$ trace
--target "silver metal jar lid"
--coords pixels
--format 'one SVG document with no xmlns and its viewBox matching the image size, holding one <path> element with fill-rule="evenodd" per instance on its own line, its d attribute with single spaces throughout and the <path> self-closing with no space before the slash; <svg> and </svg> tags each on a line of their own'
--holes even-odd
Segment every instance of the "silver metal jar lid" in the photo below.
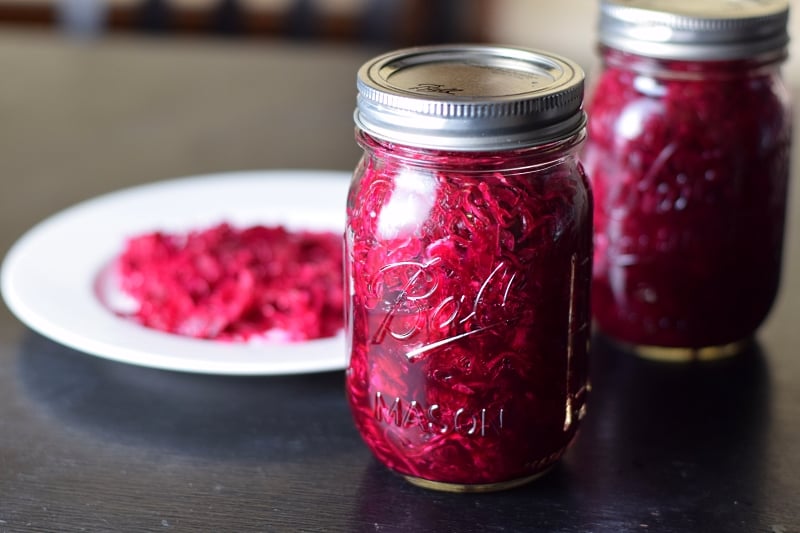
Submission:
<svg viewBox="0 0 800 533">
<path fill-rule="evenodd" d="M 789 40 L 787 29 L 789 0 L 603 0 L 600 7 L 599 38 L 600 43 L 619 50 L 665 59 L 722 60 L 751 58 L 776 52 L 782 55 Z"/>
<path fill-rule="evenodd" d="M 549 53 L 527 49 L 482 45 L 439 45 L 404 49 L 378 56 L 361 67 L 357 77 L 358 99 L 354 119 L 360 129 L 377 138 L 415 147 L 467 151 L 508 149 L 535 145 L 568 137 L 577 133 L 585 126 L 586 119 L 582 107 L 584 73 L 575 62 Z"/>
</svg>

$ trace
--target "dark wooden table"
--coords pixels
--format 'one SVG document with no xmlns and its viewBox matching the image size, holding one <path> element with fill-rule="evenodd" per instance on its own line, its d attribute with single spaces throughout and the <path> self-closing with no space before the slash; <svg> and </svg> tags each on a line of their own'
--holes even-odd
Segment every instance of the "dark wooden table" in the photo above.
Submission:
<svg viewBox="0 0 800 533">
<path fill-rule="evenodd" d="M 754 349 L 741 357 L 706 365 L 664 366 L 633 359 L 596 339 L 593 354 L 593 391 L 589 416 L 576 443 L 559 466 L 542 480 L 517 490 L 485 495 L 442 494 L 413 487 L 375 462 L 355 431 L 344 398 L 342 372 L 286 377 L 226 377 L 162 371 L 112 362 L 69 350 L 25 328 L 4 307 L 0 309 L 0 531 L 250 531 L 507 532 L 694 531 L 800 533 L 800 188 L 794 186 L 782 294 Z M 302 168 L 351 169 L 359 154 L 351 136 L 355 69 L 375 51 L 355 48 L 258 43 L 111 40 L 98 44 L 68 44 L 49 36 L 0 34 L 0 254 L 34 223 L 80 200 L 123 187 L 184 175 L 236 169 Z"/>
</svg>

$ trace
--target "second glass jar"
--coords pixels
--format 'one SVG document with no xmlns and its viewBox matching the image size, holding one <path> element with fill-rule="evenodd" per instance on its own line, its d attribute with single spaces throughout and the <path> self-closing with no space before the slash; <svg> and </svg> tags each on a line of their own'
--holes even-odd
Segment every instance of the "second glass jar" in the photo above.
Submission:
<svg viewBox="0 0 800 533">
<path fill-rule="evenodd" d="M 606 0 L 601 7 L 600 39 L 603 65 L 589 102 L 589 134 L 584 159 L 596 196 L 593 312 L 600 331 L 646 357 L 678 361 L 721 357 L 739 352 L 767 315 L 776 296 L 780 275 L 792 117 L 779 68 L 785 55 L 787 2 L 704 2 L 702 17 L 686 4 L 666 1 Z M 657 26 L 671 30 L 667 39 L 652 27 Z"/>
</svg>

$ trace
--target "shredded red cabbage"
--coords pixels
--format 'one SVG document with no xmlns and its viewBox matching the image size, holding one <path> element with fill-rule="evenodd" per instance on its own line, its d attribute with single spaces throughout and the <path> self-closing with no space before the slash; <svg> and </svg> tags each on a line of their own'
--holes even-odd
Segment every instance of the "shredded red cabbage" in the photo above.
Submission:
<svg viewBox="0 0 800 533">
<path fill-rule="evenodd" d="M 122 289 L 136 300 L 138 308 L 133 316 L 145 326 L 186 336 L 221 340 L 242 341 L 265 336 L 271 340 L 296 341 L 332 336 L 343 327 L 342 239 L 340 235 L 328 232 L 291 232 L 282 227 L 254 226 L 239 230 L 225 223 L 207 229 L 192 231 L 186 234 L 150 233 L 131 238 L 117 262 Z"/>
<path fill-rule="evenodd" d="M 459 484 L 483 484 L 523 478 L 544 470 L 559 458 L 573 437 L 583 409 L 587 375 L 588 303 L 591 263 L 591 200 L 582 170 L 573 158 L 560 158 L 557 149 L 573 154 L 574 145 L 487 154 L 454 153 L 420 150 L 381 143 L 362 133 L 359 140 L 371 156 L 362 158 L 349 198 L 346 243 L 351 300 L 346 304 L 351 357 L 347 373 L 347 390 L 357 427 L 369 447 L 384 464 L 407 476 Z"/>
<path fill-rule="evenodd" d="M 598 80 L 589 109 L 589 134 L 584 160 L 596 196 L 593 310 L 599 328 L 610 336 L 634 344 L 697 348 L 726 344 L 750 337 L 766 316 L 777 292 L 780 271 L 790 142 L 790 118 L 787 95 L 775 67 L 740 61 L 702 63 L 674 61 L 655 62 L 609 49 L 604 52 L 607 66 Z"/>
</svg>

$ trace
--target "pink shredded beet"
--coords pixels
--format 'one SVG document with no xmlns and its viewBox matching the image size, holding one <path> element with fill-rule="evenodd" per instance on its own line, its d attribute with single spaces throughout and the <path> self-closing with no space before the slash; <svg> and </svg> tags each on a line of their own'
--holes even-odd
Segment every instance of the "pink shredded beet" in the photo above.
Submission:
<svg viewBox="0 0 800 533">
<path fill-rule="evenodd" d="M 352 352 L 346 377 L 348 397 L 360 435 L 383 464 L 404 475 L 456 484 L 486 484 L 523 478 L 543 472 L 557 460 L 574 437 L 586 397 L 591 237 L 591 198 L 582 170 L 567 157 L 552 165 L 555 148 L 491 153 L 462 153 L 422 150 L 382 142 L 361 133 L 358 141 L 381 156 L 362 160 L 359 182 L 350 191 L 346 240 L 352 292 L 348 315 Z M 562 142 L 560 150 L 575 150 Z M 398 218 L 397 204 L 404 210 Z"/>
<path fill-rule="evenodd" d="M 342 239 L 340 235 L 329 232 L 291 232 L 282 227 L 253 226 L 241 230 L 224 223 L 204 230 L 191 231 L 187 234 L 149 233 L 130 239 L 118 262 L 122 290 L 139 303 L 134 317 L 147 327 L 187 336 L 220 340 L 243 341 L 262 336 L 271 340 L 296 341 L 332 336 L 343 327 Z"/>
<path fill-rule="evenodd" d="M 608 65 L 599 80 L 592 100 L 584 164 L 592 180 L 596 199 L 594 273 L 592 304 L 597 323 L 602 332 L 626 343 L 693 348 L 726 344 L 749 337 L 763 321 L 772 306 L 779 285 L 791 137 L 791 123 L 786 92 L 774 70 L 746 61 L 696 62 L 648 60 L 607 48 L 603 53 Z M 673 74 L 651 75 L 655 66 Z"/>
</svg>

